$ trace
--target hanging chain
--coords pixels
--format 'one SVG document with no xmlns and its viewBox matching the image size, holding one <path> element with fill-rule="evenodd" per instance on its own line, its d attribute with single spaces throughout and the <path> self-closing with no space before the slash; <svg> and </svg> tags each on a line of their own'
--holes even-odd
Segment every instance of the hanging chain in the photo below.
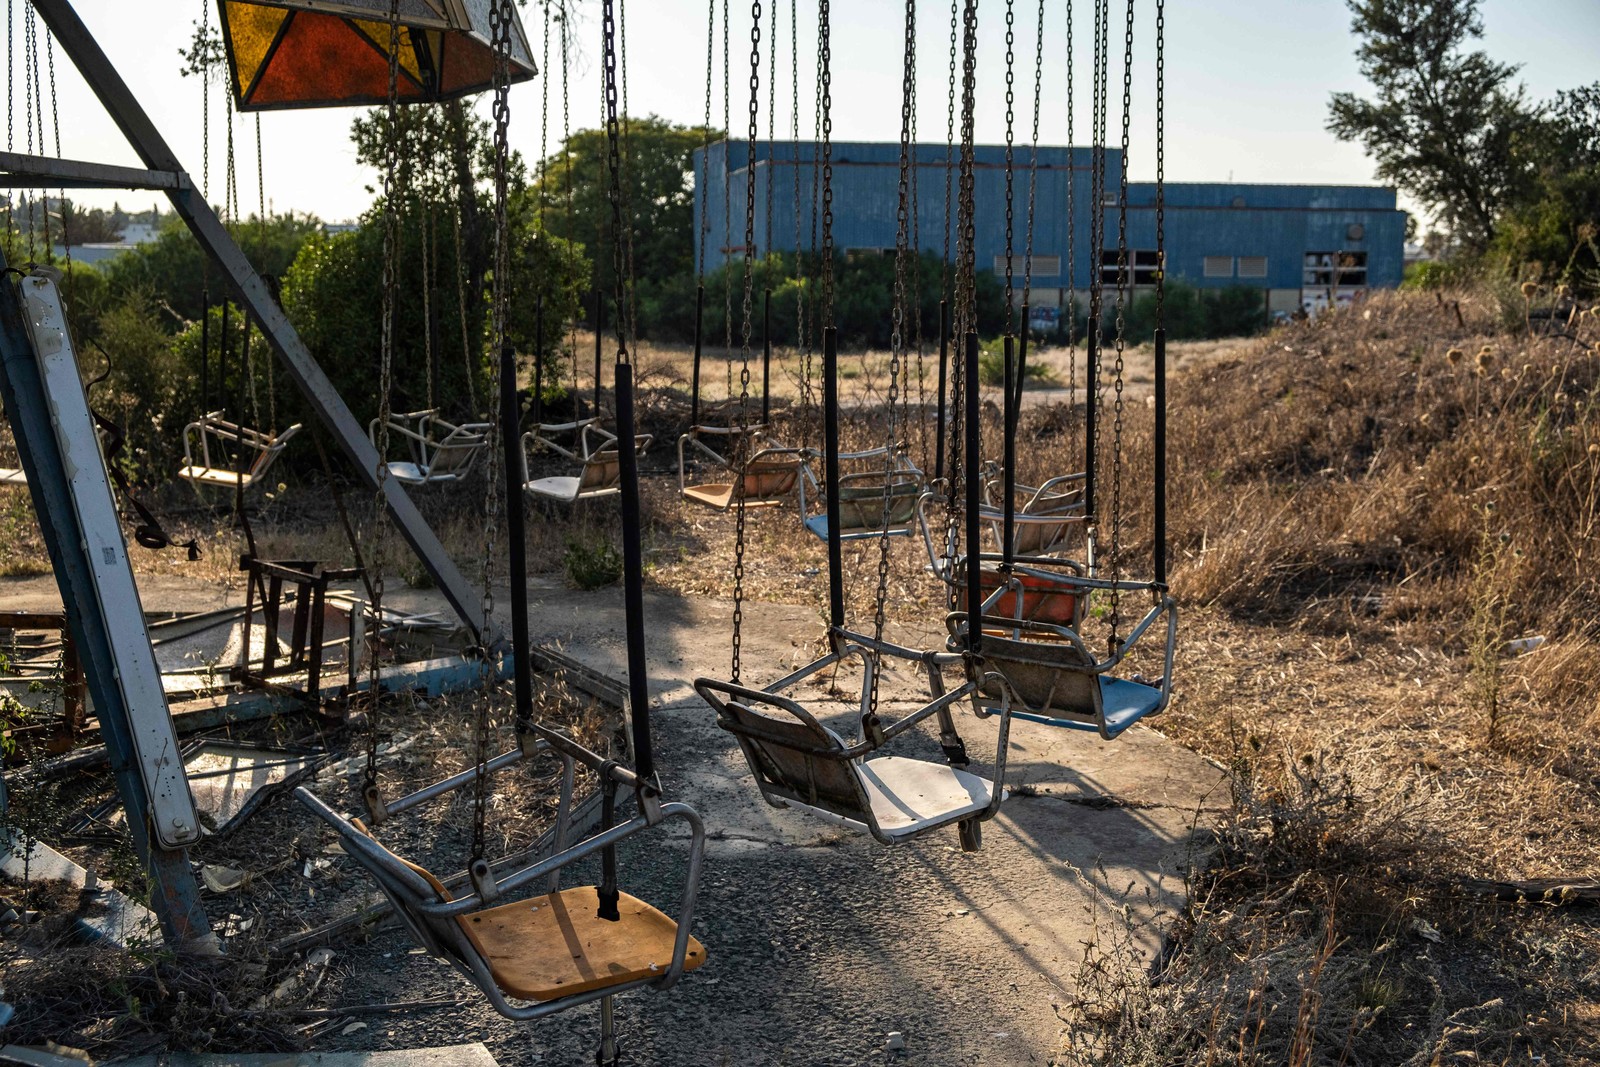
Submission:
<svg viewBox="0 0 1600 1067">
<path fill-rule="evenodd" d="M 704 171 L 700 178 L 709 178 L 713 92 L 714 49 L 717 0 L 708 0 L 708 22 L 705 107 L 703 127 L 703 149 Z M 706 270 L 707 246 L 707 235 L 709 231 L 709 181 L 697 181 L 696 195 L 700 202 L 698 244 L 698 280 L 703 286 Z"/>
<path fill-rule="evenodd" d="M 544 0 L 541 6 L 543 30 L 541 49 L 541 67 L 540 157 L 538 167 L 538 187 L 537 214 L 540 230 L 544 229 L 547 203 L 549 106 L 550 36 L 551 25 L 550 0 Z M 542 337 L 540 343 L 542 351 Z"/>
<path fill-rule="evenodd" d="M 1024 264 L 1023 306 L 1030 303 L 1033 262 L 1038 155 L 1042 92 L 1043 48 L 1045 24 L 1045 0 L 1038 0 L 1031 136 Z M 1030 326 L 1027 322 L 1022 322 L 1022 329 L 1025 333 Z"/>
<path fill-rule="evenodd" d="M 1069 367 L 1067 377 L 1069 415 L 1077 412 L 1076 399 L 1076 229 L 1075 224 L 1076 202 L 1076 182 L 1074 120 L 1075 107 L 1073 34 L 1074 30 L 1073 0 L 1066 0 L 1066 123 L 1068 162 L 1066 197 L 1066 266 L 1067 313 L 1066 336 Z"/>
<path fill-rule="evenodd" d="M 821 74 L 820 89 L 820 109 L 822 132 L 822 243 L 821 248 L 823 289 L 821 313 L 822 327 L 831 327 L 834 323 L 834 269 L 832 164 L 831 67 L 831 0 L 819 0 L 819 65 Z"/>
<path fill-rule="evenodd" d="M 7 105 L 7 152 L 13 152 L 15 148 L 14 129 L 15 124 L 14 115 L 15 79 L 13 57 L 15 53 L 15 19 L 14 0 L 7 0 L 7 59 L 6 63 L 8 88 Z M 14 232 L 15 224 L 13 198 L 8 196 L 5 200 L 6 222 L 6 231 L 8 235 Z"/>
<path fill-rule="evenodd" d="M 912 115 L 914 108 L 915 24 L 915 0 L 906 0 L 897 201 L 897 227 L 888 406 L 888 429 L 885 445 L 885 469 L 882 501 L 883 505 L 874 607 L 874 638 L 881 644 L 884 630 L 890 556 L 888 528 L 896 475 L 895 453 L 898 427 L 895 406 L 900 390 L 900 376 L 905 354 L 908 261 L 910 256 L 910 179 L 912 163 Z M 869 711 L 875 715 L 878 708 L 880 683 L 879 672 L 874 670 L 869 695 Z"/>
<path fill-rule="evenodd" d="M 965 464 L 964 401 L 966 388 L 978 386 L 965 380 L 965 356 L 966 334 L 977 329 L 975 282 L 974 116 L 977 39 L 977 0 L 965 0 L 963 18 L 962 98 L 960 124 L 960 162 L 957 217 L 958 237 L 955 321 L 957 342 L 951 354 L 951 406 L 948 421 L 950 437 L 949 491 L 946 512 L 945 544 L 947 571 L 950 575 L 960 537 L 960 519 L 964 509 Z M 976 567 L 978 546 L 972 544 L 968 550 Z M 953 608 L 956 594 L 953 582 L 947 590 Z"/>
<path fill-rule="evenodd" d="M 750 62 L 747 152 L 741 343 L 740 398 L 737 413 L 739 432 L 735 440 L 734 491 L 736 510 L 736 526 L 731 677 L 736 684 L 740 681 L 747 516 L 747 467 L 752 451 L 749 440 L 749 399 L 751 376 L 755 222 L 755 170 L 760 102 L 760 53 L 762 10 L 761 0 L 753 0 L 751 8 L 752 17 Z"/>
<path fill-rule="evenodd" d="M 941 293 L 947 300 L 954 297 L 954 279 L 952 275 L 951 248 L 951 233 L 955 223 L 952 213 L 952 195 L 955 174 L 956 98 L 958 51 L 959 0 L 952 0 L 951 7 L 947 103 L 947 132 L 944 171 L 944 224 L 943 247 L 944 276 L 941 280 Z M 957 309 L 951 307 L 952 314 Z"/>
<path fill-rule="evenodd" d="M 733 305 L 732 274 L 728 257 L 732 241 L 731 126 L 731 40 L 729 0 L 723 0 L 723 120 L 724 140 L 723 163 L 723 198 L 724 214 L 722 264 L 724 307 L 724 358 L 726 375 L 725 394 L 730 400 L 733 394 L 732 344 L 733 340 Z"/>
<path fill-rule="evenodd" d="M 258 200 L 258 216 L 263 223 L 267 217 L 267 204 L 265 192 L 264 173 L 264 161 L 261 117 L 259 113 L 255 116 L 255 127 L 257 158 Z"/>
<path fill-rule="evenodd" d="M 1156 204 L 1157 283 L 1155 324 L 1157 329 L 1164 329 L 1165 321 L 1166 270 L 1165 251 L 1165 68 L 1164 52 L 1165 32 L 1165 0 L 1156 0 Z"/>
<path fill-rule="evenodd" d="M 620 92 L 620 177 L 618 186 L 622 211 L 629 224 L 622 232 L 626 280 L 622 291 L 626 294 L 627 304 L 618 306 L 617 315 L 622 315 L 625 308 L 628 319 L 627 336 L 636 339 L 638 335 L 637 306 L 637 295 L 633 280 L 635 276 L 635 240 L 632 195 L 633 183 L 629 174 L 633 160 L 630 137 L 631 123 L 628 104 L 626 0 L 617 0 L 617 79 Z"/>
<path fill-rule="evenodd" d="M 1133 61 L 1135 0 L 1127 0 L 1124 52 L 1121 133 L 1122 164 L 1119 170 L 1118 209 L 1118 285 L 1116 301 L 1113 422 L 1112 435 L 1112 522 L 1110 564 L 1111 591 L 1109 649 L 1114 654 L 1118 643 L 1120 594 L 1115 584 L 1121 575 L 1122 535 L 1121 489 L 1123 462 L 1123 436 L 1125 407 L 1124 382 L 1127 306 L 1131 300 L 1135 279 L 1135 264 L 1130 263 L 1127 235 L 1128 154 L 1130 143 L 1131 104 Z"/>
<path fill-rule="evenodd" d="M 773 235 L 775 176 L 775 145 L 777 129 L 776 125 L 778 16 L 779 4 L 774 0 L 771 8 L 772 24 L 769 46 L 768 63 L 768 77 L 767 170 L 765 216 L 765 241 L 763 255 L 770 255 L 773 251 Z"/>
<path fill-rule="evenodd" d="M 574 177 L 575 165 L 571 150 L 570 74 L 571 66 L 571 11 L 563 5 L 561 13 L 562 105 L 562 151 L 567 234 L 576 233 L 576 187 Z M 578 394 L 577 320 L 566 334 L 566 355 L 572 370 L 574 399 Z M 574 417 L 578 414 L 575 406 Z"/>
<path fill-rule="evenodd" d="M 616 309 L 614 326 L 618 348 L 617 361 L 623 363 L 629 362 L 628 345 L 629 322 L 627 318 L 628 296 L 627 286 L 628 270 L 623 203 L 623 178 L 621 151 L 621 118 L 619 113 L 618 60 L 618 23 L 615 12 L 616 0 L 604 0 L 602 5 L 603 63 L 608 177 L 607 195 L 615 238 L 612 251 L 615 282 L 613 297 Z"/>
<path fill-rule="evenodd" d="M 391 412 L 391 395 L 395 340 L 394 321 L 397 304 L 397 268 L 399 229 L 397 174 L 399 169 L 398 132 L 398 80 L 400 40 L 399 0 L 390 0 L 388 15 L 389 58 L 382 168 L 383 232 L 378 431 L 374 507 L 375 531 L 371 588 L 372 599 L 370 624 L 374 627 L 369 655 L 369 683 L 367 707 L 367 747 L 363 781 L 364 792 L 377 789 L 377 751 L 381 693 L 380 657 L 378 653 L 385 579 L 384 537 L 387 516 L 386 493 L 389 471 L 387 459 Z M 229 186 L 232 182 L 231 98 L 230 92 Z"/>
<path fill-rule="evenodd" d="M 802 205 L 800 183 L 800 134 L 797 0 L 790 0 L 791 58 L 791 130 L 794 171 L 793 186 L 795 286 L 796 302 L 796 344 L 802 355 L 802 378 L 801 382 L 802 434 L 807 436 L 809 432 L 804 426 L 811 410 L 811 384 L 812 362 L 806 327 L 806 268 L 802 248 Z M 777 43 L 774 39 L 773 46 L 775 52 Z"/>
<path fill-rule="evenodd" d="M 1014 84 L 1014 0 L 1007 0 L 1005 12 L 1005 144 L 1004 168 L 1005 246 L 1005 290 L 1006 334 L 1014 334 Z"/>
<path fill-rule="evenodd" d="M 502 387 L 499 356 L 509 342 L 510 263 L 511 259 L 508 204 L 510 156 L 509 143 L 509 102 L 511 34 L 515 15 L 510 0 L 494 0 L 489 11 L 490 40 L 493 53 L 493 161 L 495 206 L 493 256 L 494 270 L 491 295 L 492 403 L 497 402 Z M 485 638 L 493 628 L 495 565 L 497 561 L 500 508 L 514 506 L 511 500 L 502 501 L 500 435 L 506 430 L 491 418 L 488 436 L 489 471 L 483 530 L 482 615 Z M 482 860 L 485 854 L 488 793 L 488 772 L 491 724 L 489 712 L 494 689 L 487 682 L 477 705 L 474 742 L 476 772 L 474 776 L 472 860 Z M 493 672 L 493 653 L 485 647 L 485 673 Z"/>
</svg>

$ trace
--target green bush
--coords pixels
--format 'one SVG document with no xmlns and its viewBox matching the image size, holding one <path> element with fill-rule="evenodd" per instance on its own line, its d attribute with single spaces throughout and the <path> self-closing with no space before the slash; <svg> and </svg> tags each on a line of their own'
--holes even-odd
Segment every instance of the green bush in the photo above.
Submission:
<svg viewBox="0 0 1600 1067">
<path fill-rule="evenodd" d="M 568 536 L 563 561 L 564 571 L 570 583 L 577 588 L 586 591 L 596 590 L 613 584 L 621 579 L 623 568 L 621 556 L 605 533 L 593 530 Z"/>
</svg>

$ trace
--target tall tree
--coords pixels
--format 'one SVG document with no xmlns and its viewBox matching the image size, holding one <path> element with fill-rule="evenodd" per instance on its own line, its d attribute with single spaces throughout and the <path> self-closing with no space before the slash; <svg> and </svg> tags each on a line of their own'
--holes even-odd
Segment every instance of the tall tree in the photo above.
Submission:
<svg viewBox="0 0 1600 1067">
<path fill-rule="evenodd" d="M 692 273 L 694 250 L 693 152 L 708 141 L 705 128 L 681 126 L 654 115 L 642 118 L 630 116 L 621 119 L 621 165 L 625 203 L 624 216 L 632 221 L 633 273 L 639 286 L 641 303 L 649 304 L 652 288 Z M 609 293 L 614 288 L 612 229 L 606 132 L 602 129 L 576 130 L 546 162 L 526 194 L 539 211 L 547 232 L 582 245 L 594 266 L 596 284 Z M 712 131 L 709 141 L 721 138 L 721 131 Z"/>
<path fill-rule="evenodd" d="M 1342 140 L 1359 142 L 1377 164 L 1377 177 L 1395 184 L 1419 200 L 1467 251 L 1481 251 L 1493 240 L 1502 211 L 1523 193 L 1530 175 L 1520 147 L 1538 121 L 1520 85 L 1514 82 L 1517 66 L 1495 62 L 1482 51 L 1467 51 L 1468 43 L 1483 36 L 1478 0 L 1348 0 L 1361 70 L 1376 92 L 1371 100 L 1351 93 L 1333 94 L 1327 128 Z"/>
</svg>

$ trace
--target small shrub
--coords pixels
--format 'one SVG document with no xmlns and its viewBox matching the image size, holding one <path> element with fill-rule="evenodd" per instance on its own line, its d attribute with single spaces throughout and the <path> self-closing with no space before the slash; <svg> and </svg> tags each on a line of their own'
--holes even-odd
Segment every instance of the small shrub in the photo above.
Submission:
<svg viewBox="0 0 1600 1067">
<path fill-rule="evenodd" d="M 622 576 L 622 562 L 620 554 L 608 538 L 599 532 L 578 533 L 568 537 L 563 562 L 564 571 L 570 583 L 581 590 L 591 591 L 616 583 Z"/>
<path fill-rule="evenodd" d="M 979 378 L 982 385 L 990 387 L 998 387 L 1004 384 L 1005 375 L 1004 338 L 995 338 L 984 345 L 979 356 Z M 1050 368 L 1042 362 L 1031 360 L 1024 365 L 1024 380 L 1042 384 L 1051 380 L 1052 374 Z"/>
</svg>

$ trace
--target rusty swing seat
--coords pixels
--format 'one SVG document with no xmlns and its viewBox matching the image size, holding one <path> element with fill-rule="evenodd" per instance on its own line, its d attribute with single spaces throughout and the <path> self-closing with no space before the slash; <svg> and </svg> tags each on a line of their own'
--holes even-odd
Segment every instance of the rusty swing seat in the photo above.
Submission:
<svg viewBox="0 0 1600 1067">
<path fill-rule="evenodd" d="M 795 490 L 801 474 L 802 458 L 800 450 L 776 445 L 762 445 L 765 435 L 764 427 L 756 425 L 747 428 L 698 425 L 692 427 L 678 439 L 678 466 L 680 494 L 687 500 L 724 511 L 737 506 L 741 479 L 745 507 L 767 507 L 779 505 Z M 692 447 L 701 458 L 726 471 L 729 480 L 696 484 L 688 483 L 688 451 Z M 710 447 L 701 437 L 725 438 L 736 452 L 740 438 L 748 434 L 754 453 L 737 471 L 734 460 Z"/>
</svg>

